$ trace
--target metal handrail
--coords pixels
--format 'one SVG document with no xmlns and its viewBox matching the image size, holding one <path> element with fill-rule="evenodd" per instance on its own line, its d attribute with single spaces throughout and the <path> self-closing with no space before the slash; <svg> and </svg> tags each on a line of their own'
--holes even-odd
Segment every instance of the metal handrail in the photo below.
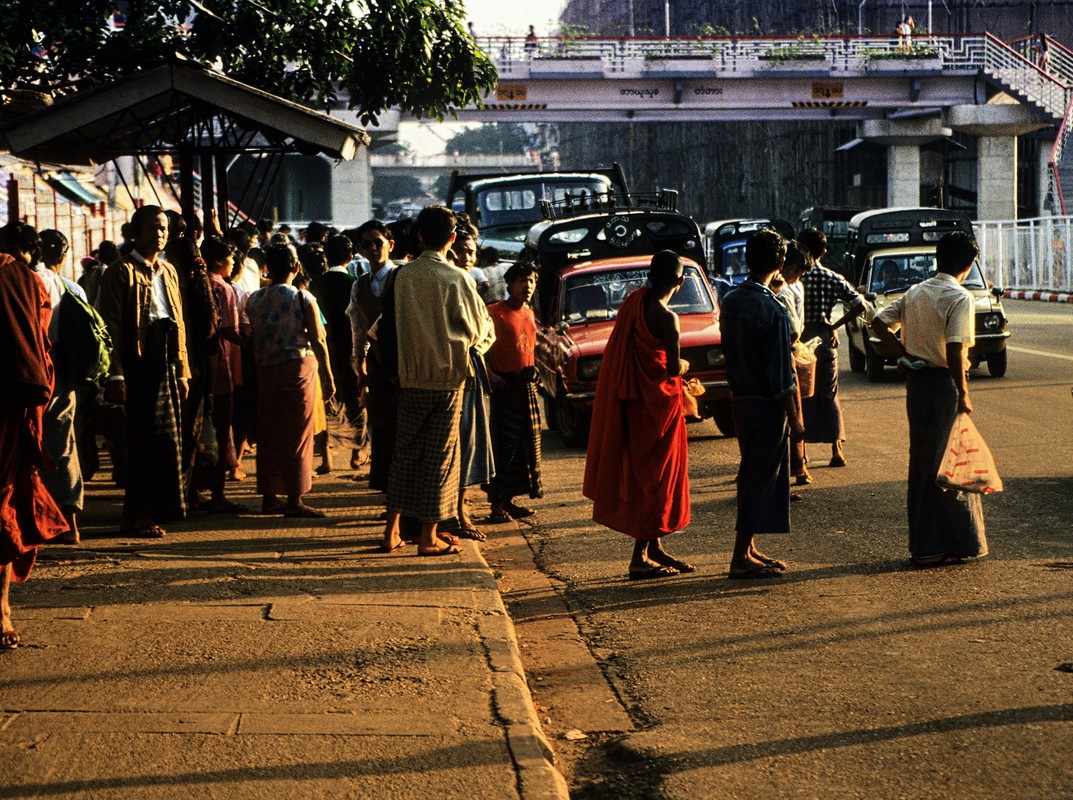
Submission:
<svg viewBox="0 0 1073 800">
<path fill-rule="evenodd" d="M 1006 86 L 1015 89 L 1035 104 L 1049 113 L 1056 122 L 1064 117 L 1068 100 L 1069 89 L 1064 82 L 1057 79 L 1023 56 L 1012 47 L 989 33 L 985 35 L 985 54 L 984 71 Z"/>
<path fill-rule="evenodd" d="M 1065 156 L 1066 147 L 1073 132 L 1073 90 L 1071 90 L 1069 99 L 1064 117 L 1057 134 L 1048 163 L 1052 193 L 1057 201 L 1057 207 L 1061 214 L 1067 214 L 1065 195 L 1060 176 L 1060 167 Z"/>
</svg>

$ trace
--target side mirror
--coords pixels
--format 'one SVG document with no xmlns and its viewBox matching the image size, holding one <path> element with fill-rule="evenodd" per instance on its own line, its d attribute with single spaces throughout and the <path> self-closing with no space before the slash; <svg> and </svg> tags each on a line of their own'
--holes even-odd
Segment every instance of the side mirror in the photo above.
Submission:
<svg viewBox="0 0 1073 800">
<path fill-rule="evenodd" d="M 569 324 L 566 320 L 562 320 L 556 325 L 555 329 L 556 333 L 560 335 L 565 335 L 569 328 Z"/>
<path fill-rule="evenodd" d="M 877 298 L 877 292 L 867 292 L 863 295 L 866 300 L 870 302 L 874 302 Z"/>
<path fill-rule="evenodd" d="M 992 286 L 990 291 L 995 297 L 1000 299 L 1005 295 L 1005 291 L 1002 287 Z"/>
</svg>

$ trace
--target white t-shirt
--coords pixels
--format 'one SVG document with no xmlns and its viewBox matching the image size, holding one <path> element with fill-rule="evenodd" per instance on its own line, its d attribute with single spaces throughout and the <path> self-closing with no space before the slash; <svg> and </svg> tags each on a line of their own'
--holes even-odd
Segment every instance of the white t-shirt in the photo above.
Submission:
<svg viewBox="0 0 1073 800">
<path fill-rule="evenodd" d="M 876 316 L 893 329 L 900 324 L 902 342 L 911 357 L 925 360 L 931 367 L 946 367 L 946 344 L 962 342 L 971 347 L 975 341 L 975 302 L 971 293 L 958 283 L 954 277 L 944 273 L 938 274 L 910 288 L 893 302 L 881 310 Z M 965 351 L 965 368 L 968 369 L 968 347 Z"/>
</svg>

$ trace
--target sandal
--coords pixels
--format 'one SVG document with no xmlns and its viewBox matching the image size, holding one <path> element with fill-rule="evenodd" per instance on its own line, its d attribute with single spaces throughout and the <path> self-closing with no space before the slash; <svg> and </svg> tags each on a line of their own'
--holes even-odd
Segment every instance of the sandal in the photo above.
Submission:
<svg viewBox="0 0 1073 800">
<path fill-rule="evenodd" d="M 260 509 L 257 513 L 261 515 L 283 515 L 288 507 L 282 503 L 277 503 L 270 505 L 262 505 Z"/>
<path fill-rule="evenodd" d="M 0 651 L 15 649 L 19 647 L 21 641 L 18 633 L 14 629 L 3 631 L 0 635 Z"/>
<path fill-rule="evenodd" d="M 239 503 L 225 499 L 219 502 L 213 501 L 204 504 L 203 508 L 210 514 L 243 513 L 248 511 L 247 507 Z"/>
<path fill-rule="evenodd" d="M 452 533 L 447 531 L 437 531 L 435 535 L 438 538 L 448 546 L 457 546 L 459 543 L 459 538 Z"/>
<path fill-rule="evenodd" d="M 400 539 L 398 542 L 393 545 L 390 545 L 386 543 L 381 543 L 378 548 L 380 553 L 390 553 L 406 544 L 404 540 Z"/>
<path fill-rule="evenodd" d="M 667 577 L 679 574 L 679 570 L 673 567 L 666 565 L 653 565 L 649 567 L 639 568 L 631 567 L 628 574 L 629 580 L 642 580 L 656 578 Z"/>
<path fill-rule="evenodd" d="M 772 565 L 768 564 L 757 564 L 745 569 L 731 570 L 728 573 L 728 578 L 733 579 L 760 579 L 781 577 L 782 573 L 779 569 Z"/>
<path fill-rule="evenodd" d="M 494 524 L 504 524 L 513 521 L 513 518 L 505 511 L 497 511 L 490 514 L 487 518 L 487 522 Z"/>
<path fill-rule="evenodd" d="M 155 539 L 164 538 L 166 535 L 166 530 L 160 526 L 155 524 L 140 526 L 120 526 L 120 535 L 129 537 Z"/>
<path fill-rule="evenodd" d="M 522 519 L 532 516 L 535 512 L 531 509 L 518 505 L 512 501 L 510 501 L 504 505 L 505 511 L 514 519 Z"/>
<path fill-rule="evenodd" d="M 461 552 L 460 548 L 456 545 L 444 545 L 446 546 L 430 549 L 421 549 L 419 546 L 418 553 L 419 556 L 439 556 L 457 554 Z"/>
<path fill-rule="evenodd" d="M 458 538 L 467 539 L 477 541 L 485 541 L 487 538 L 485 534 L 478 529 L 472 526 L 463 526 L 454 532 Z"/>
</svg>

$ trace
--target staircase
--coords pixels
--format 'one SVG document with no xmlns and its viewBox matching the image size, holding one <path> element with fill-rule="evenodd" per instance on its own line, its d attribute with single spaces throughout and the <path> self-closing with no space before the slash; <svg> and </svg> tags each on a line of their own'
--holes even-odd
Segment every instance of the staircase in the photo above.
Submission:
<svg viewBox="0 0 1073 800">
<path fill-rule="evenodd" d="M 1066 215 L 1068 202 L 1073 207 L 1073 144 L 1070 140 L 1073 129 L 1073 53 L 1050 37 L 1043 37 L 1047 44 L 1047 57 L 1043 60 L 1038 37 L 1028 37 L 1008 44 L 986 33 L 983 70 L 986 76 L 1008 93 L 1053 121 L 1058 131 L 1055 145 L 1048 163 L 1050 175 L 1049 200 L 1055 212 Z"/>
</svg>

